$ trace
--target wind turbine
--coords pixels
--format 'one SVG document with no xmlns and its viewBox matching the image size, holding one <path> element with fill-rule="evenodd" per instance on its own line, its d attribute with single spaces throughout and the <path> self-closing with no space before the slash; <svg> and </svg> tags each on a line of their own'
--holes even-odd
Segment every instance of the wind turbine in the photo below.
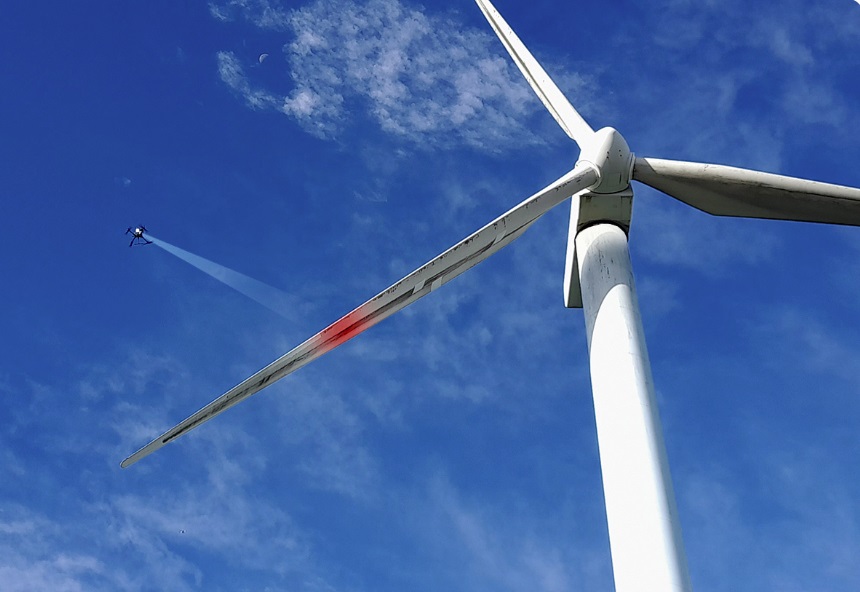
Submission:
<svg viewBox="0 0 860 592">
<path fill-rule="evenodd" d="M 120 466 L 129 466 L 276 381 L 293 372 L 426 295 L 512 242 L 545 212 L 572 197 L 563 291 L 565 306 L 584 309 L 598 440 L 616 591 L 689 591 L 691 587 L 637 300 L 627 242 L 631 220 L 632 180 L 647 184 L 687 204 L 713 215 L 802 221 L 860 226 L 860 189 L 851 188 L 727 166 L 635 157 L 620 133 L 610 127 L 594 131 L 576 111 L 488 0 L 475 0 L 536 94 L 565 132 L 580 148 L 579 160 L 569 172 L 279 358 L 125 459 Z"/>
</svg>

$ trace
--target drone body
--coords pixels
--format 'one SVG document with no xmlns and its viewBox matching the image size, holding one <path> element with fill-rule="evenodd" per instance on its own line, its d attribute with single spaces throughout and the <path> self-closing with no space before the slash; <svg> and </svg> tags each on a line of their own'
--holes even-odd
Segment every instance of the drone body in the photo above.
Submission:
<svg viewBox="0 0 860 592">
<path fill-rule="evenodd" d="M 129 244 L 129 248 L 135 245 L 145 245 L 152 244 L 152 241 L 148 240 L 144 235 L 147 230 L 144 225 L 140 225 L 133 228 L 131 227 L 127 228 L 125 235 L 132 234 L 133 238 Z"/>
</svg>

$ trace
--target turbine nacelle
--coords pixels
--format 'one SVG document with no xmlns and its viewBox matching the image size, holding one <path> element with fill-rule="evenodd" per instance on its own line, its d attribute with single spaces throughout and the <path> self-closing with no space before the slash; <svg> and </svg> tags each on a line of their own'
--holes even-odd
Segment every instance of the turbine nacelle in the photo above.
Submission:
<svg viewBox="0 0 860 592">
<path fill-rule="evenodd" d="M 578 269 L 578 258 L 576 250 L 576 237 L 584 228 L 601 223 L 612 223 L 628 234 L 631 222 L 633 193 L 630 183 L 633 173 L 635 158 L 623 136 L 612 127 L 603 127 L 581 142 L 581 151 L 577 166 L 591 166 L 597 173 L 599 181 L 585 192 L 572 196 L 563 287 L 564 305 L 569 308 L 582 308 L 583 304 Z"/>
<path fill-rule="evenodd" d="M 583 144 L 577 164 L 586 163 L 592 166 L 598 171 L 599 179 L 598 184 L 589 190 L 598 194 L 612 194 L 628 189 L 632 177 L 635 158 L 623 136 L 612 127 L 604 127 L 594 133 L 592 137 Z"/>
</svg>

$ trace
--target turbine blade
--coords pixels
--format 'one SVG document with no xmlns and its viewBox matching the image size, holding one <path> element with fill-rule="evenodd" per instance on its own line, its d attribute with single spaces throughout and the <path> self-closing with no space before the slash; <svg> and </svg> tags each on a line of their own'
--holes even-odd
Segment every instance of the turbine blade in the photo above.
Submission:
<svg viewBox="0 0 860 592">
<path fill-rule="evenodd" d="M 798 221 L 860 226 L 860 189 L 721 165 L 636 157 L 633 172 L 633 179 L 648 185 L 702 211 L 719 216 L 741 217 Z"/>
<path fill-rule="evenodd" d="M 593 134 L 593 130 L 574 108 L 496 9 L 488 0 L 476 0 L 478 5 L 522 73 L 545 106 L 566 133 L 582 148 Z"/>
<path fill-rule="evenodd" d="M 269 385 L 295 371 L 434 290 L 493 254 L 517 238 L 535 221 L 550 209 L 576 193 L 588 189 L 598 181 L 597 171 L 588 164 L 581 164 L 556 181 L 466 238 L 323 330 L 224 394 L 122 461 L 121 467 L 127 467 Z"/>
</svg>

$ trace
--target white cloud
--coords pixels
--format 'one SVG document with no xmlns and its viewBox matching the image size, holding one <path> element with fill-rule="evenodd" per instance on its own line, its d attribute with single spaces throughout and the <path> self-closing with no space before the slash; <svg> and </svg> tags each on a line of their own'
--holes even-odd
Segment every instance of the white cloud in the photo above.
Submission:
<svg viewBox="0 0 860 592">
<path fill-rule="evenodd" d="M 851 491 L 834 471 L 830 459 L 819 457 L 813 446 L 809 452 L 798 454 L 796 449 L 784 449 L 784 442 L 769 441 L 765 434 L 758 434 L 760 440 L 732 442 L 745 454 L 756 459 L 757 476 L 753 479 L 729 472 L 724 468 L 705 464 L 680 479 L 679 498 L 686 509 L 684 528 L 696 535 L 687 538 L 690 555 L 696 558 L 695 575 L 711 584 L 711 590 L 763 589 L 799 591 L 813 589 L 824 576 L 831 584 L 831 589 L 852 590 L 860 583 L 856 563 L 858 548 L 858 522 Z M 742 582 L 737 574 L 743 574 Z"/>
<path fill-rule="evenodd" d="M 783 362 L 790 361 L 796 367 L 855 383 L 860 382 L 860 369 L 854 364 L 845 362 L 860 358 L 860 347 L 858 343 L 846 340 L 839 327 L 828 326 L 821 320 L 803 311 L 795 309 L 785 309 L 770 312 L 758 330 L 760 341 L 769 347 L 761 349 Z"/>
<path fill-rule="evenodd" d="M 804 77 L 797 77 L 792 82 L 790 92 L 785 93 L 782 97 L 782 107 L 795 121 L 818 126 L 826 125 L 835 129 L 840 128 L 845 122 L 850 121 L 852 111 L 832 89 L 824 87 Z"/>
<path fill-rule="evenodd" d="M 228 487 L 199 487 L 171 488 L 169 496 L 146 496 L 124 495 L 95 510 L 108 513 L 124 537 L 137 546 L 141 540 L 162 540 L 170 548 L 180 544 L 215 553 L 245 567 L 283 572 L 302 568 L 308 559 L 308 548 L 297 528 L 284 512 L 244 490 L 241 483 L 231 481 Z M 211 468 L 213 473 L 227 468 L 226 474 L 230 475 L 230 469 L 221 462 Z"/>
<path fill-rule="evenodd" d="M 294 88 L 286 97 L 254 86 L 232 52 L 219 53 L 219 69 L 223 81 L 242 95 L 251 108 L 275 108 L 293 118 L 309 132 L 321 137 L 335 137 L 360 111 L 388 133 L 411 142 L 432 145 L 461 143 L 492 152 L 510 144 L 520 146 L 542 142 L 524 123 L 527 116 L 540 110 L 540 104 L 490 32 L 467 29 L 441 16 L 433 16 L 397 0 L 373 0 L 361 3 L 345 0 L 322 0 L 295 10 L 277 9 L 265 2 L 234 2 L 212 6 L 212 15 L 224 21 L 240 16 L 264 28 L 288 28 L 294 37 L 283 48 Z M 580 76 L 562 72 L 558 80 L 582 95 L 586 86 Z"/>
<path fill-rule="evenodd" d="M 780 173 L 792 150 L 820 135 L 847 139 L 857 126 L 851 86 L 847 81 L 857 77 L 847 61 L 832 58 L 834 51 L 845 52 L 846 39 L 851 37 L 844 22 L 833 22 L 839 10 L 794 1 L 760 6 L 754 15 L 745 4 L 732 0 L 690 3 L 685 0 L 663 0 L 625 25 L 612 43 L 638 55 L 632 67 L 617 66 L 626 70 L 629 112 L 649 115 L 631 118 L 627 130 L 643 130 L 645 138 L 633 148 L 644 154 L 741 165 Z M 655 44 L 641 43 L 634 48 L 628 38 L 642 39 L 641 28 L 647 29 Z M 634 67 L 642 59 L 659 66 L 650 68 Z M 633 26 L 640 30 L 631 36 Z"/>
<path fill-rule="evenodd" d="M 524 506 L 513 512 L 507 506 L 510 500 L 497 499 L 491 504 L 470 500 L 445 475 L 437 474 L 430 479 L 427 499 L 413 504 L 412 511 L 430 548 L 438 545 L 446 556 L 445 566 L 458 569 L 458 586 L 472 590 L 501 590 L 513 592 L 557 592 L 576 589 L 594 589 L 605 582 L 607 574 L 592 570 L 593 549 L 585 550 L 577 545 L 578 536 L 575 527 L 560 531 L 556 529 L 557 524 L 548 524 L 554 519 L 534 513 Z"/>
<path fill-rule="evenodd" d="M 312 489 L 335 492 L 352 499 L 365 499 L 374 495 L 377 491 L 379 476 L 376 460 L 369 450 L 364 440 L 365 422 L 360 413 L 363 403 L 360 398 L 347 399 L 340 395 L 337 383 L 330 377 L 310 368 L 275 387 L 274 418 L 274 430 L 280 434 L 285 446 L 290 450 L 290 464 L 301 474 L 306 485 Z M 308 382 L 309 376 L 313 376 L 313 383 Z M 344 355 L 343 351 L 332 355 Z"/>
<path fill-rule="evenodd" d="M 150 391 L 188 392 L 188 376 L 168 358 L 133 351 L 125 360 L 92 368 L 69 392 L 31 382 L 19 391 L 20 398 L 31 401 L 29 415 L 10 423 L 0 437 L 48 420 L 51 413 L 62 416 L 61 436 L 41 435 L 26 442 L 27 459 L 50 452 L 45 461 L 30 461 L 24 474 L 9 464 L 21 464 L 8 453 L 1 458 L 3 474 L 23 475 L 20 486 L 6 485 L 0 517 L 0 589 L 13 592 L 34 590 L 95 591 L 170 589 L 180 591 L 214 587 L 210 569 L 203 573 L 201 556 L 210 556 L 274 582 L 300 582 L 292 590 L 326 589 L 325 571 L 317 566 L 307 536 L 283 510 L 260 496 L 256 488 L 269 465 L 255 433 L 240 422 L 214 425 L 192 433 L 173 451 L 185 460 L 195 458 L 179 471 L 156 472 L 165 458 L 155 457 L 129 471 L 119 471 L 117 460 L 162 430 L 171 419 L 166 411 L 177 403 L 170 397 L 150 397 L 143 406 L 122 401 Z M 57 474 L 63 475 L 61 488 L 30 497 L 25 508 L 12 501 L 26 496 L 34 475 L 53 483 Z M 61 464 L 76 467 L 70 475 Z M 6 444 L 20 449 L 16 438 Z"/>
<path fill-rule="evenodd" d="M 814 59 L 810 50 L 803 45 L 792 39 L 789 33 L 784 28 L 777 29 L 763 32 L 766 44 L 776 57 L 791 65 L 804 67 L 814 65 Z"/>
<path fill-rule="evenodd" d="M 229 0 L 221 4 L 210 2 L 209 7 L 211 16 L 219 20 L 225 22 L 233 21 L 241 17 L 264 29 L 283 30 L 288 26 L 288 16 L 281 7 L 267 0 Z"/>
<path fill-rule="evenodd" d="M 644 259 L 663 265 L 681 266 L 714 277 L 726 274 L 735 264 L 754 265 L 767 260 L 773 255 L 779 245 L 778 235 L 767 230 L 764 223 L 714 217 L 689 207 L 675 203 L 671 198 L 659 192 L 637 185 L 639 204 L 635 211 L 637 227 L 631 235 L 631 241 Z"/>
<path fill-rule="evenodd" d="M 248 106 L 256 109 L 273 108 L 278 104 L 279 98 L 263 90 L 252 87 L 239 60 L 231 52 L 219 52 L 217 56 L 218 62 L 218 69 L 221 80 L 244 98 Z"/>
<path fill-rule="evenodd" d="M 95 534 L 88 526 L 82 525 L 72 528 L 65 515 L 61 522 L 55 522 L 46 516 L 21 506 L 6 503 L 0 519 L 0 589 L 11 592 L 27 592 L 33 590 L 57 590 L 63 592 L 76 592 L 86 590 L 140 590 L 130 585 L 123 568 L 109 568 L 99 556 L 101 546 L 96 539 L 86 540 L 87 536 Z M 15 520 L 7 519 L 5 514 L 14 514 Z M 183 590 L 181 585 L 176 589 Z"/>
</svg>

